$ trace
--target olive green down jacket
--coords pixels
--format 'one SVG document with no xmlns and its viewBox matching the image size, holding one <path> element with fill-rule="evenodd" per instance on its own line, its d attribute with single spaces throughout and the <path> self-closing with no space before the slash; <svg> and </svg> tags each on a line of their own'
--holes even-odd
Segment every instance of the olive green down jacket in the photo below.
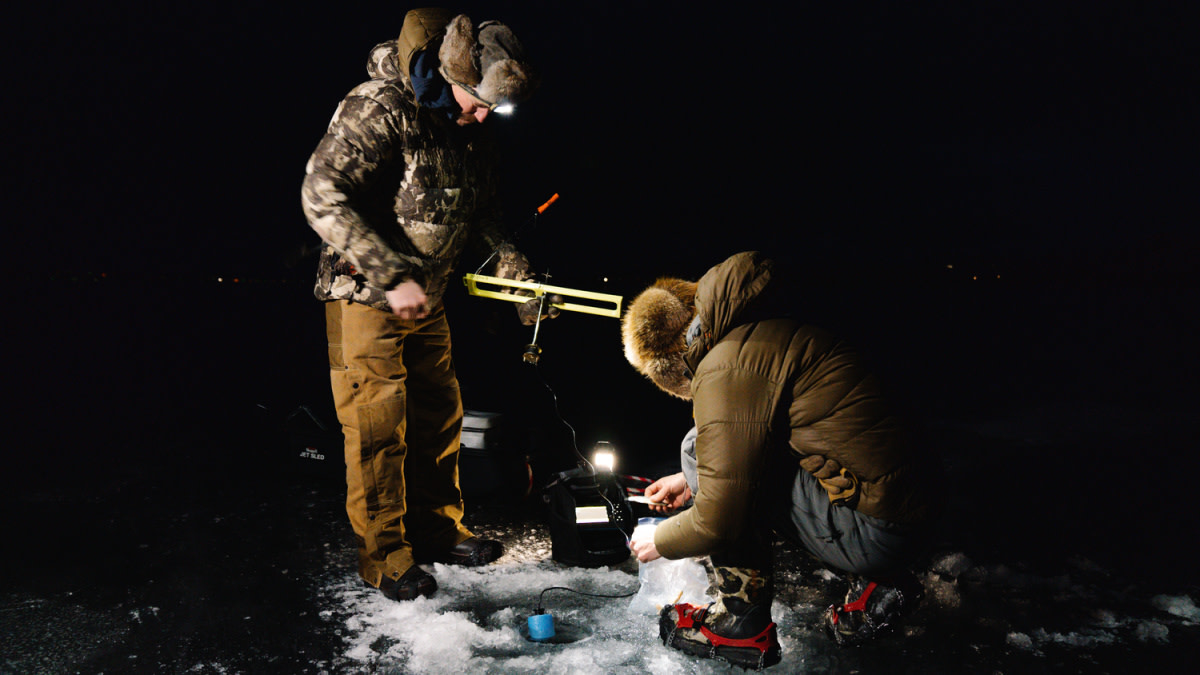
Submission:
<svg viewBox="0 0 1200 675">
<path fill-rule="evenodd" d="M 302 206 L 309 224 L 324 240 L 315 291 L 318 300 L 350 300 L 390 312 L 384 293 L 410 278 L 423 285 L 430 307 L 437 305 L 461 256 L 470 246 L 481 264 L 495 251 L 493 274 L 507 278 L 528 279 L 528 261 L 507 242 L 499 227 L 500 215 L 497 202 L 496 149 L 486 124 L 458 126 L 443 113 L 418 105 L 411 82 L 411 65 L 422 50 L 436 55 L 452 12 L 429 9 L 408 12 L 399 38 L 376 45 L 368 60 L 369 79 L 346 94 L 308 163 L 302 189 Z"/>
<path fill-rule="evenodd" d="M 771 283 L 772 262 L 754 251 L 737 254 L 708 271 L 698 282 L 695 301 L 702 332 L 689 346 L 684 360 L 692 375 L 693 410 L 698 433 L 696 444 L 699 490 L 693 507 L 657 527 L 655 546 L 666 559 L 710 554 L 731 544 L 759 513 L 753 511 L 765 482 L 771 452 L 788 454 L 801 467 L 835 466 L 841 489 L 822 479 L 832 501 L 895 524 L 918 526 L 938 515 L 937 460 L 912 443 L 911 437 L 882 394 L 880 382 L 863 367 L 858 357 L 846 344 L 823 329 L 788 318 L 754 319 L 756 302 Z"/>
</svg>

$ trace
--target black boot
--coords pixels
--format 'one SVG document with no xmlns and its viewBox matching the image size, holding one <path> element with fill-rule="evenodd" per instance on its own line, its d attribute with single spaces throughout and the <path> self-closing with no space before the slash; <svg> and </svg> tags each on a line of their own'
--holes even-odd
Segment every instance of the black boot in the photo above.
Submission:
<svg viewBox="0 0 1200 675">
<path fill-rule="evenodd" d="M 390 578 L 385 575 L 381 580 L 379 590 L 388 598 L 399 601 L 412 600 L 420 596 L 431 596 L 437 589 L 436 579 L 417 565 L 413 565 L 402 575 L 395 579 Z"/>
<path fill-rule="evenodd" d="M 852 580 L 843 605 L 832 605 L 826 614 L 825 627 L 830 636 L 841 646 L 856 646 L 894 630 L 902 618 L 911 612 L 924 596 L 924 588 L 915 575 L 906 572 L 897 576 L 870 581 L 860 578 Z"/>
<path fill-rule="evenodd" d="M 503 545 L 497 541 L 470 537 L 448 550 L 434 555 L 422 555 L 418 562 L 429 563 L 439 562 L 444 564 L 467 566 L 481 566 L 493 562 L 503 555 Z"/>
<path fill-rule="evenodd" d="M 752 605 L 736 598 L 726 598 L 703 607 L 681 604 L 664 607 L 660 615 L 660 639 L 669 647 L 700 657 L 721 659 L 744 668 L 762 669 L 780 662 L 781 653 L 775 624 L 771 620 L 769 607 L 765 605 Z"/>
</svg>

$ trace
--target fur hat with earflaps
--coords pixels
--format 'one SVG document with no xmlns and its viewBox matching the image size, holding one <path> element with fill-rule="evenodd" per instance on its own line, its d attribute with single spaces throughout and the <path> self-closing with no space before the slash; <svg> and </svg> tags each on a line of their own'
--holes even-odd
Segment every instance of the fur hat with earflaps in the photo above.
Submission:
<svg viewBox="0 0 1200 675">
<path fill-rule="evenodd" d="M 522 46 L 509 27 L 496 21 L 486 21 L 475 27 L 467 16 L 459 14 L 450 21 L 438 53 L 442 74 L 450 83 L 458 85 L 479 98 L 492 103 L 518 103 L 530 98 L 537 86 L 537 78 L 531 66 L 526 60 Z"/>
<path fill-rule="evenodd" d="M 630 304 L 622 319 L 622 336 L 625 356 L 633 366 L 665 392 L 686 400 L 691 400 L 690 380 L 686 372 L 683 356 L 686 349 L 685 335 L 695 314 L 696 283 L 675 278 L 662 278 L 638 295 Z"/>
</svg>

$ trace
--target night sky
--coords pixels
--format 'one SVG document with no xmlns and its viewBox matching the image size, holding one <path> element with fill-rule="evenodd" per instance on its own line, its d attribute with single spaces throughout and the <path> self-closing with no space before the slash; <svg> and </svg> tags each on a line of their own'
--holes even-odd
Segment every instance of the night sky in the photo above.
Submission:
<svg viewBox="0 0 1200 675">
<path fill-rule="evenodd" d="M 797 294 L 814 313 L 863 343 L 887 371 L 920 390 L 914 401 L 951 401 L 984 407 L 1007 397 L 1089 392 L 1107 380 L 1106 396 L 1195 398 L 1189 347 L 1200 159 L 1196 15 L 1185 3 L 1017 2 L 824 3 L 730 3 L 723 9 L 701 9 L 699 3 L 463 3 L 474 19 L 499 18 L 513 27 L 544 76 L 541 91 L 511 119 L 494 121 L 505 152 L 504 197 L 510 226 L 518 226 L 553 193 L 562 197 L 520 245 L 558 284 L 631 296 L 660 274 L 694 277 L 736 250 L 765 249 L 799 274 Z M 259 402 L 283 411 L 303 402 L 327 410 L 322 318 L 310 293 L 318 239 L 305 224 L 298 196 L 305 163 L 342 95 L 363 80 L 370 47 L 399 33 L 404 3 L 187 3 L 177 6 L 119 2 L 71 7 L 27 6 L 5 48 L 10 257 L 18 262 L 6 289 L 15 297 L 13 386 L 33 386 L 18 411 L 35 427 L 73 421 L 96 437 L 137 446 L 163 428 L 210 427 Z M 629 408 L 670 416 L 672 438 L 687 409 L 661 396 L 623 364 L 615 320 L 575 316 L 547 329 L 545 371 L 586 437 L 631 433 Z M 536 391 L 517 359 L 528 332 L 489 302 L 451 297 L 465 396 L 487 406 L 507 387 Z M 965 371 L 978 383 L 994 372 L 1010 379 L 956 395 Z M 76 451 L 78 438 L 41 434 L 45 447 Z"/>
</svg>

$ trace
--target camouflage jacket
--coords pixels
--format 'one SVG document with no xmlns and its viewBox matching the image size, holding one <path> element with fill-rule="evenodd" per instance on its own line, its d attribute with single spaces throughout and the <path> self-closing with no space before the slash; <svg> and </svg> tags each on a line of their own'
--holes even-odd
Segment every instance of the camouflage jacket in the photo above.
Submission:
<svg viewBox="0 0 1200 675">
<path fill-rule="evenodd" d="M 443 114 L 418 105 L 407 72 L 413 56 L 424 48 L 436 51 L 441 39 L 440 28 L 452 15 L 433 14 L 413 22 L 411 11 L 400 39 L 376 45 L 367 64 L 371 79 L 351 90 L 338 107 L 327 130 L 307 164 L 301 202 L 308 222 L 324 241 L 319 262 L 315 294 L 321 300 L 345 299 L 390 311 L 384 292 L 411 278 L 423 286 L 431 308 L 440 303 L 454 269 L 467 246 L 473 247 L 480 263 L 489 258 L 494 267 L 488 272 L 505 278 L 528 279 L 528 261 L 501 235 L 496 194 L 496 151 L 487 129 L 482 123 L 459 127 Z"/>
</svg>

